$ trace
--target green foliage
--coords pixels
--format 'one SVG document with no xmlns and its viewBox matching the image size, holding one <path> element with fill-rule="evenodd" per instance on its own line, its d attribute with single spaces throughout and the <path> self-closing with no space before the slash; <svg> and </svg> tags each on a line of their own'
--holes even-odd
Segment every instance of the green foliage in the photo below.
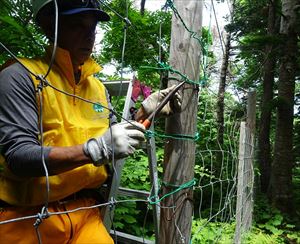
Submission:
<svg viewBox="0 0 300 244">
<path fill-rule="evenodd" d="M 254 227 L 255 228 L 252 228 L 251 232 L 243 234 L 243 243 L 248 244 L 274 244 L 285 243 L 283 242 L 279 241 L 276 235 L 268 234 L 262 231 L 258 228 Z"/>
<path fill-rule="evenodd" d="M 147 229 L 144 229 L 143 224 L 144 218 L 140 217 L 142 212 L 146 212 L 147 205 L 142 205 L 132 201 L 127 201 L 117 205 L 115 209 L 115 213 L 114 217 L 113 226 L 114 229 L 123 231 L 123 232 L 138 236 L 143 236 L 147 238 L 148 239 L 150 239 L 153 234 L 153 232 L 151 232 L 151 227 L 153 230 L 153 226 L 151 224 L 147 226 Z M 142 216 L 146 216 L 143 213 Z"/>
<path fill-rule="evenodd" d="M 280 1 L 254 0 L 256 1 L 243 0 L 235 1 L 234 9 L 233 20 L 226 28 L 232 33 L 233 39 L 237 45 L 239 52 L 235 61 L 237 65 L 237 77 L 234 83 L 235 87 L 241 90 L 252 88 L 256 88 L 257 92 L 257 100 L 260 106 L 263 101 L 271 99 L 267 94 L 273 95 L 273 100 L 269 104 L 272 114 L 270 121 L 270 126 L 271 158 L 273 158 L 272 146 L 275 144 L 275 112 L 276 106 L 280 106 L 287 107 L 285 101 L 277 97 L 277 81 L 279 80 L 280 67 L 284 67 L 285 63 L 281 64 L 282 51 L 284 50 L 283 45 L 287 45 L 283 40 L 283 35 L 279 34 L 280 22 L 284 17 L 282 14 L 282 5 L 284 2 Z M 298 132 L 298 122 L 296 118 L 294 125 L 294 147 L 293 151 L 295 156 L 295 165 L 298 160 L 298 144 L 299 139 Z M 274 6 L 274 11 L 271 16 L 271 11 Z M 279 118 L 283 124 L 284 118 Z M 259 130 L 260 123 L 256 123 Z M 264 103 L 264 108 L 259 107 L 261 110 L 266 108 Z M 270 22 L 274 17 L 274 23 Z M 280 145 L 280 139 L 276 144 Z M 292 178 L 292 176 L 286 176 L 286 178 Z M 265 89 L 270 89 L 266 92 L 264 92 Z M 280 79 L 285 79 L 282 75 Z M 274 181 L 278 180 L 275 176 Z M 257 150 L 263 150 L 262 147 Z M 263 171 L 261 175 L 265 175 Z M 271 85 L 274 81 L 274 86 Z M 270 171 L 275 173 L 275 170 Z M 281 154 L 279 151 L 277 155 Z M 276 183 L 274 187 L 276 190 Z M 279 168 L 278 166 L 273 169 Z M 262 145 L 265 143 L 259 143 Z"/>
<path fill-rule="evenodd" d="M 143 203 L 129 202 L 124 203 L 116 205 L 116 210 L 114 220 L 114 224 L 115 228 L 124 232 L 138 236 L 143 236 L 149 239 L 153 238 L 154 232 L 152 217 L 152 211 L 149 206 Z M 121 186 L 137 190 L 150 191 L 151 185 L 149 176 L 148 157 L 146 153 L 142 150 L 137 150 L 132 157 L 128 158 L 122 171 Z M 162 172 L 162 167 L 158 165 L 161 163 L 163 156 L 163 151 L 160 147 L 157 151 L 158 171 L 160 175 Z M 144 220 L 146 220 L 146 224 L 144 227 Z M 147 218 L 148 214 L 150 216 Z M 139 216 L 143 216 L 142 218 Z"/>
<path fill-rule="evenodd" d="M 217 101 L 217 97 L 208 90 L 210 89 L 202 89 L 200 95 L 200 99 L 198 109 L 197 122 L 198 120 L 197 128 L 200 133 L 200 139 L 197 143 L 197 150 L 214 149 L 220 149 L 218 144 L 216 140 L 217 132 L 217 128 L 216 113 L 215 109 Z M 225 104 L 226 104 L 224 113 L 225 123 L 227 123 L 225 126 L 226 129 L 225 134 L 225 141 L 224 145 L 230 147 L 230 143 L 232 140 L 232 135 L 228 134 L 231 133 L 231 128 L 235 123 L 235 121 L 241 120 L 245 115 L 245 104 L 239 103 L 233 95 L 229 93 L 225 93 Z"/>
<path fill-rule="evenodd" d="M 238 131 L 235 127 L 236 123 L 238 123 L 244 115 L 244 109 L 229 92 L 225 94 L 225 123 L 224 144 L 222 149 L 216 140 L 217 134 L 217 125 L 215 108 L 217 101 L 217 97 L 212 94 L 208 89 L 202 89 L 200 95 L 200 100 L 198 110 L 198 121 L 197 128 L 200 134 L 200 140 L 197 141 L 195 168 L 195 178 L 201 188 L 195 188 L 194 195 L 195 209 L 202 208 L 194 213 L 197 218 L 200 211 L 202 217 L 209 218 L 211 212 L 218 212 L 222 204 L 224 204 L 226 194 L 222 194 L 232 188 L 233 182 L 229 180 L 233 178 L 234 167 L 236 162 L 234 152 L 236 152 L 238 137 Z M 211 204 L 211 197 L 212 193 L 214 201 Z"/>
<path fill-rule="evenodd" d="M 127 28 L 127 34 L 126 47 L 123 66 L 132 71 L 137 71 L 139 80 L 158 88 L 159 75 L 156 71 L 141 69 L 141 65 L 157 67 L 159 44 L 162 44 L 162 61 L 168 60 L 169 42 L 170 44 L 171 12 L 145 12 L 144 16 L 140 16 L 139 11 L 133 8 L 133 4 L 129 1 L 128 18 L 133 25 L 126 27 L 125 23 L 116 15 L 111 13 L 112 21 L 108 23 L 102 23 L 101 27 L 105 30 L 102 53 L 96 58 L 102 63 L 116 63 L 118 71 L 122 64 L 122 47 L 124 35 L 124 28 Z M 279 44 L 281 40 L 279 36 L 270 36 L 266 35 L 267 0 L 237 0 L 233 23 L 226 27 L 233 33 L 234 39 L 238 44 L 241 52 L 236 59 L 235 71 L 240 73 L 240 78 L 233 85 L 238 88 L 260 87 L 260 83 L 262 79 L 262 65 L 265 59 L 264 47 L 266 43 Z M 41 54 L 47 41 L 44 36 L 33 22 L 29 0 L 0 0 L 0 40 L 11 50 L 19 56 L 33 57 Z M 255 217 L 255 226 L 252 231 L 244 236 L 244 243 L 300 243 L 299 226 L 285 219 L 278 211 L 271 208 L 263 201 L 256 200 Z M 149 237 L 153 235 L 153 226 L 151 212 L 144 231 L 144 217 L 149 210 L 147 205 L 135 202 L 128 202 L 117 205 L 114 220 L 114 228 L 139 236 L 144 234 Z M 197 151 L 209 150 L 218 150 L 219 146 L 216 141 L 217 129 L 215 114 L 216 97 L 203 88 L 199 104 L 198 121 L 197 127 L 201 137 L 197 144 Z M 127 160 L 122 174 L 121 185 L 133 189 L 149 191 L 151 186 L 149 177 L 148 160 L 146 153 L 140 150 Z M 208 222 L 202 219 L 193 221 L 192 231 L 195 243 L 232 243 L 234 233 L 235 223 Z M 218 178 L 227 177 L 219 173 L 223 170 L 230 169 L 234 165 L 217 165 L 211 168 L 211 163 L 216 161 L 217 156 L 196 154 L 195 178 L 204 185 Z M 244 102 L 239 103 L 228 93 L 225 98 L 227 106 L 225 112 L 226 122 L 227 129 L 233 127 L 235 122 L 244 116 Z M 300 203 L 300 172 L 299 167 L 300 121 L 298 112 L 295 121 L 294 153 L 295 157 L 294 180 L 297 207 Z M 204 193 L 202 214 L 209 212 L 212 206 L 214 211 L 219 209 L 219 203 L 210 205 L 210 196 Z M 109 5 L 123 16 L 126 16 L 126 1 L 115 0 Z M 157 154 L 159 166 L 159 177 L 162 172 L 163 140 L 157 138 Z M 236 141 L 232 135 L 228 133 L 224 141 L 224 149 L 230 151 Z M 202 38 L 207 44 L 211 44 L 212 38 L 208 29 L 202 29 Z M 222 198 L 221 194 L 228 185 L 214 187 L 215 200 Z M 9 59 L 9 55 L 1 49 L 0 54 L 0 65 Z M 164 123 L 160 119 L 156 125 L 157 130 L 164 131 Z M 200 197 L 200 193 L 197 189 L 194 193 L 196 209 Z M 117 111 L 123 111 L 122 99 L 117 105 Z M 162 23 L 162 40 L 159 39 L 159 27 Z M 209 58 L 214 61 L 214 56 L 212 52 L 208 52 Z M 276 59 L 278 50 L 276 50 L 270 56 Z M 114 79 L 118 78 L 117 75 L 109 78 Z"/>
<path fill-rule="evenodd" d="M 234 224 L 226 223 L 210 222 L 206 219 L 196 219 L 198 220 L 193 220 L 192 227 L 192 243 L 195 244 L 210 244 L 217 243 L 228 244 L 232 243 L 232 242 L 234 235 L 234 230 L 235 226 Z"/>
<path fill-rule="evenodd" d="M 212 45 L 213 43 L 213 38 L 211 33 L 209 29 L 210 28 L 204 27 L 202 29 L 202 36 L 201 36 L 203 43 L 207 44 L 208 45 Z"/>
<path fill-rule="evenodd" d="M 126 164 L 123 170 L 122 174 L 121 185 L 124 186 L 128 187 L 132 189 L 141 190 L 147 190 L 149 191 L 151 186 L 150 183 L 148 167 L 148 157 L 143 151 L 139 150 L 137 151 L 136 151 L 134 155 L 126 160 Z"/>
<path fill-rule="evenodd" d="M 252 227 L 250 231 L 246 233 L 242 233 L 242 243 L 247 244 L 274 244 L 295 243 L 299 243 L 300 239 L 300 233 L 295 230 L 295 226 L 290 224 L 285 224 L 285 226 L 282 226 L 283 222 L 283 218 L 278 212 L 273 215 L 267 216 L 263 216 L 268 218 L 267 224 L 264 225 L 260 224 Z M 235 232 L 235 222 L 226 223 L 222 222 L 212 222 L 205 219 L 194 219 L 192 225 L 192 244 L 211 244 L 215 243 L 224 244 L 229 244 L 233 243 Z"/>
<path fill-rule="evenodd" d="M 294 190 L 295 206 L 300 206 L 300 167 L 299 156 L 295 166 L 293 170 L 293 182 Z M 300 214 L 300 211 L 298 207 L 296 214 L 297 213 L 296 217 L 298 216 L 299 218 Z M 300 230 L 300 218 L 298 221 L 299 228 Z"/>
<path fill-rule="evenodd" d="M 254 213 L 255 229 L 256 233 L 258 231 L 268 234 L 275 240 L 274 243 L 299 243 L 300 239 L 299 225 L 299 219 L 292 220 L 287 217 L 283 216 L 280 211 L 274 208 L 269 205 L 266 198 L 262 196 L 260 196 L 256 199 L 255 204 Z"/>
<path fill-rule="evenodd" d="M 210 46 L 213 44 L 213 37 L 211 32 L 208 27 L 203 27 L 201 33 L 201 39 L 204 46 L 202 50 L 203 52 L 203 57 L 205 56 L 209 58 L 211 61 L 211 63 L 215 63 L 216 62 L 215 57 L 212 51 L 209 51 L 208 48 Z"/>
<path fill-rule="evenodd" d="M 127 8 L 126 4 L 128 4 L 128 18 L 132 24 L 128 26 L 116 15 L 111 12 L 111 21 L 101 26 L 106 30 L 102 43 L 103 47 L 99 59 L 103 63 L 107 63 L 112 62 L 117 65 L 117 71 L 121 68 L 123 62 L 123 66 L 129 68 L 133 71 L 137 71 L 139 79 L 148 84 L 153 84 L 153 81 L 159 80 L 159 76 L 156 71 L 139 69 L 142 66 L 149 66 L 156 67 L 159 59 L 159 46 L 161 43 L 162 49 L 162 59 L 167 61 L 168 55 L 168 50 L 170 38 L 171 18 L 171 14 L 167 12 L 150 12 L 146 11 L 142 17 L 139 12 L 140 11 L 133 7 L 132 1 L 127 1 L 113 0 L 110 6 L 122 16 L 125 17 Z M 124 60 L 122 60 L 122 47 L 124 39 L 124 27 L 127 31 L 126 38 L 126 48 Z M 161 23 L 161 31 L 162 35 L 160 41 L 159 32 L 159 27 Z"/>
<path fill-rule="evenodd" d="M 32 20 L 32 16 L 30 4 L 30 0 L 0 0 L 0 23 L 1 27 L 0 34 L 0 41 L 10 50 L 15 54 L 20 57 L 21 56 L 31 57 L 39 55 L 43 52 L 46 41 L 45 37 L 39 30 Z M 8 53 L 4 52 L 0 47 L 0 65 L 4 63 L 6 60 L 11 59 Z"/>
<path fill-rule="evenodd" d="M 276 45 L 281 44 L 281 42 L 282 40 L 280 36 L 273 36 L 267 35 L 263 33 L 250 33 L 252 34 L 247 35 L 242 38 L 240 42 L 242 52 L 243 51 L 254 51 L 259 52 L 257 51 L 262 50 L 265 48 L 266 44 L 271 44 Z"/>
<path fill-rule="evenodd" d="M 199 165 L 195 165 L 194 170 L 196 180 L 198 178 L 202 178 L 206 177 L 210 179 L 214 179 L 215 178 L 214 176 L 210 174 L 210 170 Z"/>
<path fill-rule="evenodd" d="M 233 20 L 230 24 L 226 26 L 227 31 L 231 31 L 237 39 L 247 34 L 255 32 L 258 33 L 266 33 L 266 24 L 268 13 L 268 9 L 267 0 L 238 0 L 240 1 L 235 1 L 234 10 Z"/>
<path fill-rule="evenodd" d="M 234 85 L 239 89 L 260 88 L 263 72 L 263 65 L 266 60 L 266 57 L 276 59 L 279 50 L 275 48 L 271 53 L 266 53 L 266 45 L 269 44 L 278 45 L 281 41 L 280 36 L 267 34 L 267 24 L 269 8 L 269 1 L 263 0 L 247 1 L 249 0 L 240 0 L 235 2 L 232 22 L 226 26 L 226 29 L 232 33 L 232 38 L 238 45 L 240 51 L 235 59 L 237 70 L 237 80 Z M 278 13 L 277 18 L 279 18 L 280 9 L 277 9 Z"/>
</svg>

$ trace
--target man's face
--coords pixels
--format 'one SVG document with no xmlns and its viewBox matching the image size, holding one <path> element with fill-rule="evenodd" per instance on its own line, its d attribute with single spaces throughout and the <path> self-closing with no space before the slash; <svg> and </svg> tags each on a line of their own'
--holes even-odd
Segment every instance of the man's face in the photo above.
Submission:
<svg viewBox="0 0 300 244">
<path fill-rule="evenodd" d="M 97 22 L 97 17 L 93 14 L 89 12 L 85 12 L 87 13 L 83 13 L 71 15 L 60 16 L 59 20 L 58 37 L 58 46 L 69 51 L 73 64 L 79 65 L 83 63 L 87 60 L 92 52 L 94 44 L 95 38 L 95 34 Z"/>
</svg>

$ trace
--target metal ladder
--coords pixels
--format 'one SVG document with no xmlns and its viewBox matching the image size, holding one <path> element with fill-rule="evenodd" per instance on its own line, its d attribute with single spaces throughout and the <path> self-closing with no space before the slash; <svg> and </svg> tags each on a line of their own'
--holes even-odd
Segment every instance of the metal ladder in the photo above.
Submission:
<svg viewBox="0 0 300 244">
<path fill-rule="evenodd" d="M 148 157 L 150 178 L 152 184 L 152 188 L 151 192 L 149 192 L 120 187 L 120 183 L 122 172 L 123 167 L 125 163 L 126 159 L 116 160 L 115 165 L 115 172 L 114 172 L 110 183 L 104 186 L 104 189 L 106 186 L 106 196 L 108 200 L 117 199 L 118 196 L 136 197 L 137 198 L 148 199 L 149 196 L 158 196 L 158 192 L 159 188 L 158 184 L 157 161 L 156 154 L 155 141 L 153 137 L 152 137 L 146 141 L 146 146 Z M 149 244 L 158 243 L 159 231 L 160 210 L 158 204 L 153 204 L 153 216 L 155 231 L 155 242 L 143 239 L 143 238 L 132 235 L 125 233 L 111 230 L 112 224 L 111 220 L 113 220 L 115 206 L 108 206 L 103 209 L 103 216 L 104 223 L 107 229 L 112 236 L 116 235 L 119 243 L 134 244 L 145 243 Z M 129 120 L 131 115 L 130 110 L 136 103 L 131 99 L 133 87 L 133 80 L 125 80 L 121 81 L 109 81 L 103 82 L 109 92 L 111 96 L 126 96 L 122 117 Z"/>
</svg>

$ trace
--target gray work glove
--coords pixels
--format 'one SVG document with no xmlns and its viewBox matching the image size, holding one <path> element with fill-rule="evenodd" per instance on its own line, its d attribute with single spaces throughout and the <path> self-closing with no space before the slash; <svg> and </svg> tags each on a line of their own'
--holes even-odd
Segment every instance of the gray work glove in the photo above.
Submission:
<svg viewBox="0 0 300 244">
<path fill-rule="evenodd" d="M 141 124 L 135 121 L 130 121 L 130 123 L 126 122 L 122 122 L 117 124 L 112 125 L 110 129 L 102 136 L 98 138 L 92 138 L 85 143 L 83 147 L 84 153 L 91 158 L 95 166 L 99 166 L 103 164 L 108 163 L 112 158 L 113 152 L 115 159 L 123 158 L 133 154 L 134 152 L 140 145 L 145 139 L 143 131 L 145 130 L 145 127 Z"/>
<path fill-rule="evenodd" d="M 142 102 L 142 105 L 147 115 L 150 115 L 156 109 L 158 105 L 169 93 L 171 91 L 177 86 L 173 85 L 163 90 L 158 91 L 152 94 L 148 97 Z M 177 91 L 171 98 L 170 100 L 162 109 L 156 116 L 165 117 L 181 111 L 182 98 L 179 92 Z"/>
</svg>

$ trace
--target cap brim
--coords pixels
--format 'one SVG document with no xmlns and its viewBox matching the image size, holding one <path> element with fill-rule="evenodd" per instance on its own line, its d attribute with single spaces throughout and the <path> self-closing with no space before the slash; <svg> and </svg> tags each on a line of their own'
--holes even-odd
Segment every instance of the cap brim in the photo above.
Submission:
<svg viewBox="0 0 300 244">
<path fill-rule="evenodd" d="M 59 13 L 62 15 L 71 15 L 80 13 L 89 11 L 93 11 L 97 16 L 99 21 L 108 21 L 110 20 L 110 16 L 105 12 L 101 10 L 93 8 L 74 8 L 76 9 L 72 9 L 65 11 Z"/>
</svg>

